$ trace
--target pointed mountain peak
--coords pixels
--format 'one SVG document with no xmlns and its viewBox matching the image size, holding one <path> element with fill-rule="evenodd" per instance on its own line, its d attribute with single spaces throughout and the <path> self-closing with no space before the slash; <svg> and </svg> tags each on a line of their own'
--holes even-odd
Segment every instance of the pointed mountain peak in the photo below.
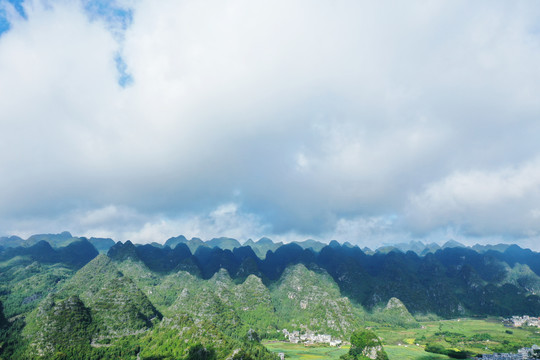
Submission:
<svg viewBox="0 0 540 360">
<path fill-rule="evenodd" d="M 259 239 L 256 243 L 261 245 L 265 244 L 269 245 L 273 244 L 273 241 L 267 237 L 263 237 Z"/>
<path fill-rule="evenodd" d="M 212 248 L 213 247 L 218 247 L 222 249 L 227 249 L 231 250 L 235 248 L 240 247 L 241 245 L 239 241 L 233 238 L 223 237 L 219 237 L 221 238 L 214 238 L 206 242 L 207 245 Z"/>
<path fill-rule="evenodd" d="M 406 309 L 406 307 L 403 303 L 402 301 L 395 297 L 392 297 L 387 303 L 386 307 L 384 308 L 388 310 L 396 308 Z"/>
<path fill-rule="evenodd" d="M 112 261 L 106 254 L 100 254 L 92 260 L 78 271 L 74 276 L 87 277 L 88 281 L 91 281 L 92 278 L 101 276 L 105 274 L 109 274 L 114 277 L 122 276 L 121 272 L 117 268 Z"/>
<path fill-rule="evenodd" d="M 134 244 L 128 239 L 123 245 L 120 241 L 110 248 L 107 254 L 111 259 L 118 261 L 123 261 L 128 259 L 135 260 L 140 260 L 137 254 L 137 250 Z"/>
<path fill-rule="evenodd" d="M 246 279 L 243 284 L 243 285 L 261 287 L 259 286 L 264 286 L 262 281 L 260 277 L 256 276 L 257 275 L 250 274 Z"/>
<path fill-rule="evenodd" d="M 449 239 L 442 247 L 443 248 L 454 248 L 458 247 L 463 248 L 466 246 L 458 242 L 453 239 Z"/>
<path fill-rule="evenodd" d="M 180 243 L 187 243 L 188 241 L 184 235 L 178 235 L 180 236 L 170 238 L 165 242 L 164 246 L 168 246 L 173 249 L 174 249 L 175 246 Z"/>
<path fill-rule="evenodd" d="M 48 242 L 44 240 L 41 240 L 37 242 L 37 243 L 30 247 L 31 249 L 40 250 L 47 250 L 45 251 L 53 250 L 53 249 L 49 242 Z"/>
<path fill-rule="evenodd" d="M 297 264 L 288 266 L 284 271 L 281 277 L 281 279 L 285 279 L 291 276 L 300 275 L 308 275 L 310 272 L 304 264 L 300 263 Z"/>
<path fill-rule="evenodd" d="M 219 283 L 232 284 L 232 280 L 229 273 L 226 269 L 220 267 L 219 271 L 214 274 L 210 280 L 211 281 L 215 283 Z"/>
<path fill-rule="evenodd" d="M 402 301 L 395 297 L 391 297 L 387 303 L 385 308 L 381 312 L 392 318 L 395 324 L 406 328 L 419 327 L 420 325 L 416 320 L 411 314 L 406 306 Z"/>
<path fill-rule="evenodd" d="M 329 246 L 333 248 L 337 248 L 341 247 L 340 243 L 336 240 L 332 240 L 331 242 L 330 240 Z"/>
<path fill-rule="evenodd" d="M 364 247 L 362 250 L 364 253 L 369 255 L 374 254 L 374 251 L 368 247 Z"/>
<path fill-rule="evenodd" d="M 58 249 L 58 253 L 59 253 L 64 262 L 72 264 L 81 267 L 88 263 L 93 259 L 99 254 L 95 247 L 85 238 L 81 238 L 74 241 L 70 243 L 66 246 Z"/>
<path fill-rule="evenodd" d="M 75 275 L 68 280 L 58 294 L 59 297 L 65 297 L 71 295 L 77 294 L 85 301 L 92 298 L 102 287 L 106 283 L 112 279 L 116 279 L 124 276 L 116 267 L 108 256 L 103 254 L 100 254 L 74 274 Z"/>
</svg>

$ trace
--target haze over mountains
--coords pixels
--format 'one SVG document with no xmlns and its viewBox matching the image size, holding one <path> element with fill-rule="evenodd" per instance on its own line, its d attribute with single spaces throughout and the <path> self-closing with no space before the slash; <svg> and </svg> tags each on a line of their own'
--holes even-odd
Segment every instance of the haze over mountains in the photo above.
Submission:
<svg viewBox="0 0 540 360">
<path fill-rule="evenodd" d="M 173 249 L 178 243 L 183 243 L 187 245 L 191 252 L 195 252 L 200 246 L 212 248 L 217 247 L 231 250 L 238 247 L 247 246 L 251 247 L 258 257 L 264 258 L 268 250 L 275 250 L 285 244 L 282 242 L 276 242 L 266 237 L 264 237 L 256 241 L 249 239 L 243 243 L 236 239 L 228 237 L 213 238 L 205 241 L 197 237 L 189 239 L 182 235 L 167 239 L 164 243 L 153 242 L 149 245 L 160 248 L 168 246 Z M 413 241 L 406 243 L 400 243 L 389 245 L 383 245 L 377 248 L 371 249 L 367 247 L 361 248 L 365 253 L 370 254 L 377 252 L 384 253 L 395 251 L 399 251 L 403 252 L 412 251 L 420 255 L 424 255 L 430 252 L 434 252 L 440 249 L 456 247 L 467 248 L 471 248 L 480 252 L 491 250 L 496 250 L 503 251 L 509 247 L 509 244 L 485 245 L 476 244 L 470 247 L 451 239 L 441 244 L 433 242 L 429 243 L 424 243 L 421 241 Z M 0 247 L 8 248 L 11 247 L 27 247 L 33 245 L 42 240 L 47 242 L 54 248 L 68 245 L 68 244 L 81 238 L 73 235 L 67 231 L 57 234 L 37 234 L 24 239 L 16 235 L 0 237 Z M 90 237 L 89 240 L 99 252 L 105 252 L 116 243 L 114 240 L 109 238 L 102 238 Z M 311 249 L 315 251 L 319 251 L 328 244 L 323 242 L 309 239 L 302 241 L 292 241 L 305 249 Z M 346 242 L 342 245 L 350 248 L 355 247 L 351 243 Z M 333 239 L 330 243 L 339 243 Z M 138 247 L 144 244 L 137 244 Z"/>
</svg>

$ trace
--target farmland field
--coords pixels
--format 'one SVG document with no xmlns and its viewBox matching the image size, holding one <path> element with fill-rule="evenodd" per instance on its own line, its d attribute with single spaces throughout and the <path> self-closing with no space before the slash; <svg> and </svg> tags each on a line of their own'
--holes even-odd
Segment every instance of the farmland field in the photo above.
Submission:
<svg viewBox="0 0 540 360">
<path fill-rule="evenodd" d="M 445 320 L 429 322 L 422 322 L 422 328 L 414 329 L 398 329 L 386 327 L 372 327 L 376 334 L 382 339 L 385 346 L 402 344 L 407 345 L 433 343 L 440 344 L 446 348 L 455 348 L 467 350 L 473 353 L 514 352 L 521 347 L 529 347 L 534 344 L 540 344 L 540 334 L 538 328 L 506 328 L 499 319 L 493 318 L 491 319 L 465 319 Z"/>
<path fill-rule="evenodd" d="M 390 360 L 433 360 L 444 359 L 448 360 L 450 358 L 448 356 L 428 353 L 424 351 L 423 347 L 418 347 L 408 346 L 408 347 L 392 345 L 385 345 L 384 348 L 387 353 Z"/>
<path fill-rule="evenodd" d="M 500 319 L 462 319 L 422 322 L 422 327 L 415 329 L 406 329 L 372 325 L 372 330 L 383 340 L 384 346 L 390 360 L 426 360 L 449 359 L 448 356 L 424 352 L 424 346 L 428 343 L 435 343 L 440 344 L 447 348 L 454 348 L 467 350 L 474 354 L 498 352 L 514 352 L 521 347 L 528 347 L 534 344 L 540 345 L 540 329 L 534 328 L 508 328 L 502 325 Z M 338 359 L 342 355 L 348 352 L 348 347 L 340 348 L 324 346 L 315 346 L 307 347 L 302 344 L 294 344 L 280 341 L 276 342 L 266 342 L 265 346 L 274 353 L 284 352 L 287 359 Z"/>
<path fill-rule="evenodd" d="M 321 346 L 311 347 L 307 347 L 301 344 L 293 344 L 285 342 L 269 342 L 264 344 L 270 351 L 277 353 L 282 352 L 286 354 L 286 359 L 303 360 L 312 360 L 321 359 L 337 360 L 342 355 L 348 352 L 348 347 L 341 348 Z M 392 345 L 385 347 L 390 360 L 427 360 L 450 359 L 446 356 L 427 353 L 420 347 L 408 347 Z"/>
<path fill-rule="evenodd" d="M 324 346 L 305 346 L 302 344 L 296 344 L 285 342 L 267 342 L 263 344 L 271 351 L 277 353 L 281 352 L 285 353 L 287 359 L 300 359 L 304 360 L 329 359 L 329 360 L 338 359 L 342 355 L 348 352 L 348 347 L 344 348 Z"/>
</svg>

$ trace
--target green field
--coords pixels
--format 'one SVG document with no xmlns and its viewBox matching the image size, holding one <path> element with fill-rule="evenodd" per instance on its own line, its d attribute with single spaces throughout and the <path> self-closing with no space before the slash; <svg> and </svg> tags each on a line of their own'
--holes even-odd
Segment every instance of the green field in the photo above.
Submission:
<svg viewBox="0 0 540 360">
<path fill-rule="evenodd" d="M 305 346 L 302 344 L 294 344 L 286 342 L 267 342 L 263 344 L 271 351 L 277 353 L 283 352 L 286 356 L 286 359 L 308 359 L 312 360 L 319 359 L 339 359 L 340 356 L 348 352 L 348 347 L 344 348 L 321 346 Z"/>
<path fill-rule="evenodd" d="M 433 360 L 444 359 L 448 360 L 450 358 L 448 356 L 436 354 L 432 354 L 425 352 L 422 347 L 410 346 L 385 345 L 384 348 L 388 355 L 390 360 Z"/>
<path fill-rule="evenodd" d="M 445 320 L 430 322 L 422 322 L 422 328 L 414 329 L 394 329 L 387 327 L 373 327 L 374 332 L 380 336 L 385 345 L 416 344 L 436 343 L 448 348 L 455 348 L 469 351 L 473 353 L 515 352 L 518 348 L 540 343 L 540 333 L 538 328 L 506 328 L 499 319 L 492 319 L 467 319 Z"/>
<path fill-rule="evenodd" d="M 341 348 L 321 346 L 313 347 L 307 347 L 301 344 L 294 344 L 283 342 L 269 342 L 265 344 L 268 349 L 276 353 L 282 352 L 286 354 L 286 359 L 291 359 L 296 360 L 300 359 L 305 360 L 327 359 L 332 360 L 337 360 L 342 355 L 348 352 L 348 347 Z M 391 345 L 385 347 L 390 360 L 427 360 L 450 359 L 446 356 L 426 353 L 421 347 L 401 346 Z"/>
<path fill-rule="evenodd" d="M 500 319 L 463 319 L 422 322 L 422 328 L 412 329 L 394 328 L 382 326 L 372 326 L 372 330 L 382 339 L 390 360 L 425 360 L 450 359 L 444 355 L 432 354 L 424 351 L 424 346 L 428 343 L 440 344 L 446 348 L 451 348 L 467 350 L 474 354 L 500 352 L 514 352 L 521 347 L 529 347 L 534 344 L 540 345 L 540 328 L 508 328 L 502 325 Z M 302 344 L 293 344 L 285 342 L 266 342 L 265 346 L 274 353 L 284 352 L 287 359 L 338 359 L 343 354 L 348 353 L 348 348 L 339 348 L 323 346 L 317 346 L 307 347 Z"/>
</svg>

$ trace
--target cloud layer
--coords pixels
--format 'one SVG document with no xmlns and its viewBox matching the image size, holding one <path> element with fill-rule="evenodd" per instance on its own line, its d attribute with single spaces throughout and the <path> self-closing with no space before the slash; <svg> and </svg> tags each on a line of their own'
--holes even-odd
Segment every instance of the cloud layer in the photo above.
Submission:
<svg viewBox="0 0 540 360">
<path fill-rule="evenodd" d="M 196 2 L 139 0 L 110 2 L 23 1 L 24 16 L 7 1 L 0 0 L 1 15 L 10 28 L 0 35 L 0 224 L 4 234 L 68 230 L 149 241 L 164 241 L 164 237 L 182 233 L 204 237 L 226 235 L 244 238 L 268 235 L 284 239 L 311 237 L 369 244 L 415 238 L 531 241 L 539 235 L 540 143 L 540 96 L 540 7 L 535 1 L 518 3 L 441 1 L 400 4 L 376 3 L 351 1 Z"/>
</svg>

